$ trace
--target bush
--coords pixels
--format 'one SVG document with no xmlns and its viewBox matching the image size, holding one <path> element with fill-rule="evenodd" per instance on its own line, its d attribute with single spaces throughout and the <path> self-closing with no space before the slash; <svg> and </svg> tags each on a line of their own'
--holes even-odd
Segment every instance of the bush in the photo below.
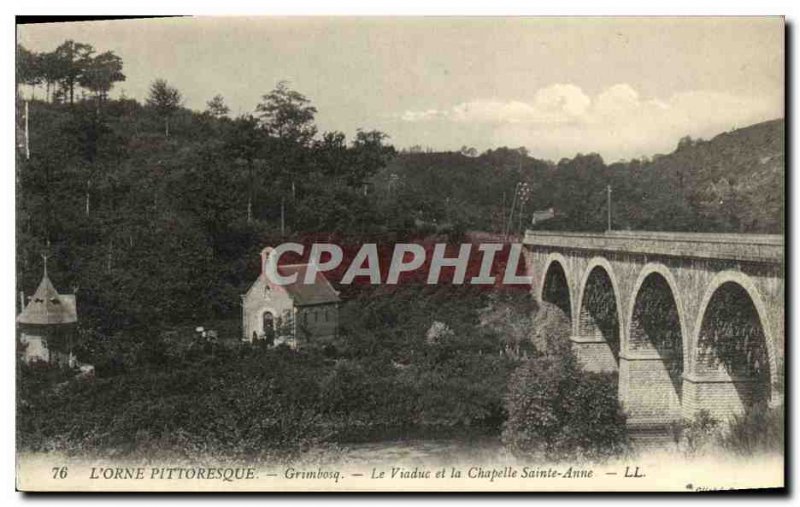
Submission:
<svg viewBox="0 0 800 507">
<path fill-rule="evenodd" d="M 498 434 L 504 417 L 503 396 L 511 368 L 512 362 L 503 355 L 482 355 L 459 351 L 443 354 L 447 344 L 430 346 L 429 355 L 407 369 L 407 376 L 418 394 L 417 401 L 419 424 L 427 429 L 468 429 Z"/>
<path fill-rule="evenodd" d="M 617 399 L 616 381 L 612 375 L 582 372 L 571 354 L 560 356 L 548 356 L 526 361 L 511 375 L 506 400 L 508 418 L 502 435 L 504 444 L 517 456 L 539 455 L 552 460 L 563 460 L 581 458 L 596 460 L 619 455 L 629 451 L 629 442 L 624 415 Z"/>
<path fill-rule="evenodd" d="M 721 433 L 722 428 L 719 420 L 713 417 L 708 410 L 702 409 L 695 414 L 692 418 L 673 423 L 672 428 L 673 437 L 678 447 L 683 449 L 686 454 L 693 455 L 698 453 L 706 449 L 717 441 Z"/>
<path fill-rule="evenodd" d="M 760 410 L 752 410 L 747 413 L 733 416 L 727 429 L 718 440 L 723 448 L 740 455 L 751 455 L 759 453 L 783 453 L 785 448 L 784 437 L 784 411 L 782 406 Z"/>
<path fill-rule="evenodd" d="M 57 449 L 82 452 L 103 451 L 129 453 L 151 448 L 174 451 L 200 451 L 246 455 L 268 450 L 296 450 L 330 439 L 330 433 L 323 424 L 316 408 L 320 400 L 316 378 L 324 366 L 318 358 L 289 351 L 261 351 L 254 349 L 237 359 L 206 355 L 193 362 L 179 362 L 162 371 L 142 368 L 109 378 L 99 377 L 92 382 L 70 380 L 54 385 L 49 372 L 39 372 L 21 367 L 18 385 L 19 403 L 17 415 L 19 449 L 36 451 Z"/>
<path fill-rule="evenodd" d="M 92 382 L 77 381 L 72 374 L 56 378 L 59 372 L 41 372 L 32 368 L 21 368 L 18 385 L 18 440 L 21 450 L 142 453 L 149 449 L 239 455 L 298 452 L 313 445 L 410 436 L 498 434 L 505 415 L 503 397 L 514 362 L 500 353 L 497 336 L 486 330 L 476 331 L 476 308 L 483 306 L 483 293 L 465 288 L 449 290 L 425 286 L 399 288 L 396 292 L 372 298 L 372 288 L 342 305 L 343 333 L 333 346 L 292 350 L 285 346 L 268 347 L 266 343 L 248 344 L 235 339 L 213 343 L 198 339 L 193 325 L 131 329 L 111 334 L 93 333 L 85 338 L 79 357 L 95 365 L 97 376 Z M 446 321 L 452 332 L 431 345 L 425 341 L 425 333 L 436 320 Z"/>
<path fill-rule="evenodd" d="M 381 357 L 329 358 L 323 350 L 310 349 L 297 351 L 282 346 L 271 349 L 241 344 L 229 348 L 219 343 L 214 350 L 204 346 L 170 349 L 168 367 L 158 368 L 145 361 L 133 361 L 128 371 L 84 382 L 59 369 L 20 367 L 18 385 L 18 442 L 20 449 L 35 451 L 108 452 L 145 455 L 150 450 L 181 453 L 250 456 L 262 453 L 296 453 L 315 445 L 402 436 L 476 432 L 497 434 L 503 417 L 502 399 L 510 362 L 500 355 L 461 351 L 452 343 L 420 350 L 407 365 Z"/>
<path fill-rule="evenodd" d="M 687 454 L 692 455 L 711 449 L 716 450 L 722 449 L 738 455 L 749 456 L 760 453 L 784 453 L 784 414 L 782 406 L 768 408 L 764 407 L 752 408 L 741 414 L 734 414 L 726 421 L 721 421 L 713 417 L 707 409 L 700 410 L 690 419 L 685 419 L 673 425 L 673 433 L 676 444 Z"/>
<path fill-rule="evenodd" d="M 340 360 L 333 368 L 325 371 L 319 382 L 320 395 L 318 408 L 324 416 L 325 424 L 330 427 L 336 439 L 340 441 L 367 439 L 397 431 L 402 431 L 413 424 L 416 393 L 412 386 L 405 388 L 399 385 L 395 372 L 391 365 L 381 361 L 353 360 Z"/>
</svg>

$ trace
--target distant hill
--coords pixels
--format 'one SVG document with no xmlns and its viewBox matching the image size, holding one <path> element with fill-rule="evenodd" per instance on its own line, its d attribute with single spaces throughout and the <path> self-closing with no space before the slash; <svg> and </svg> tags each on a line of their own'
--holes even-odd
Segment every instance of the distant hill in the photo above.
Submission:
<svg viewBox="0 0 800 507">
<path fill-rule="evenodd" d="M 682 139 L 672 153 L 647 159 L 607 164 L 596 154 L 581 155 L 555 163 L 530 157 L 524 149 L 498 148 L 473 157 L 456 152 L 422 153 L 401 153 L 375 179 L 377 189 L 385 189 L 388 196 L 404 200 L 416 218 L 434 222 L 461 223 L 464 228 L 499 231 L 506 227 L 515 187 L 518 182 L 527 182 L 533 190 L 530 200 L 523 205 L 523 223 L 514 218 L 511 230 L 528 226 L 532 209 L 555 208 L 556 218 L 536 226 L 545 229 L 576 230 L 604 230 L 606 226 L 606 187 L 611 184 L 613 225 L 617 229 L 676 230 L 685 231 L 760 233 L 782 233 L 784 210 L 784 120 L 778 119 L 731 131 L 707 140 Z"/>
<path fill-rule="evenodd" d="M 655 157 L 647 169 L 658 174 L 655 181 L 671 183 L 667 188 L 675 189 L 686 195 L 692 207 L 705 228 L 744 232 L 764 232 L 779 233 L 783 231 L 785 188 L 785 126 L 783 118 L 758 124 L 721 134 L 708 141 L 683 139 L 673 153 L 659 157 Z"/>
<path fill-rule="evenodd" d="M 403 203 L 415 219 L 427 222 L 461 223 L 465 229 L 499 231 L 505 226 L 503 210 L 511 207 L 515 186 L 522 181 L 533 181 L 555 166 L 551 162 L 535 159 L 516 149 L 501 148 L 488 151 L 477 157 L 466 156 L 458 152 L 402 153 L 393 159 L 376 177 L 376 186 L 379 191 L 390 187 L 389 182 L 393 179 L 391 197 Z"/>
</svg>

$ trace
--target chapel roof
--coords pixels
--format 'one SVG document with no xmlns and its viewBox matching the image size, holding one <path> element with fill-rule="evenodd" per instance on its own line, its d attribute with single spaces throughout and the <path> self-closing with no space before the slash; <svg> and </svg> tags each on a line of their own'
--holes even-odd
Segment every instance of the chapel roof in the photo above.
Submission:
<svg viewBox="0 0 800 507">
<path fill-rule="evenodd" d="M 340 300 L 338 293 L 332 286 L 323 273 L 317 272 L 314 282 L 307 284 L 303 282 L 309 264 L 279 265 L 278 270 L 282 276 L 290 276 L 296 273 L 298 278 L 295 283 L 289 284 L 284 287 L 298 306 L 332 303 L 339 302 Z"/>
<path fill-rule="evenodd" d="M 304 281 L 308 266 L 308 264 L 294 264 L 290 265 L 282 265 L 278 266 L 278 271 L 281 276 L 290 276 L 297 273 L 296 282 L 281 286 L 293 301 L 296 306 L 309 306 L 313 305 L 337 303 L 340 301 L 339 295 L 324 275 L 323 273 L 317 272 L 313 282 L 306 284 Z M 256 281 L 248 292 L 248 294 L 252 293 L 254 289 L 259 290 L 269 283 L 263 273 Z"/>
<path fill-rule="evenodd" d="M 62 295 L 58 293 L 49 278 L 45 269 L 42 280 L 22 312 L 18 315 L 16 321 L 21 324 L 40 325 L 49 325 L 68 324 L 77 322 L 76 300 L 74 295 Z"/>
</svg>

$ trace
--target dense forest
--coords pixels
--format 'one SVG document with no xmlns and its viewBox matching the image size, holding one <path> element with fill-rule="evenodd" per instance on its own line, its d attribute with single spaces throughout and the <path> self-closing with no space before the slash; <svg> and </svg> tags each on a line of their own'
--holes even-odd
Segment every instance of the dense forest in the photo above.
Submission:
<svg viewBox="0 0 800 507">
<path fill-rule="evenodd" d="M 530 227 L 531 211 L 553 208 L 556 217 L 533 227 L 553 230 L 602 231 L 606 229 L 607 203 L 607 185 L 612 189 L 612 228 L 624 230 L 761 233 L 782 233 L 784 216 L 784 120 L 774 120 L 721 134 L 708 141 L 686 137 L 680 140 L 672 153 L 634 160 L 606 164 L 598 154 L 582 154 L 555 162 L 537 159 L 524 148 L 499 148 L 480 154 L 466 146 L 458 152 L 425 152 L 418 148 L 401 152 L 377 177 L 385 185 L 394 179 L 402 199 L 423 200 L 420 209 L 430 212 L 433 219 L 463 222 L 471 230 L 501 230 L 507 221 L 516 183 L 521 182 L 529 184 L 531 193 L 523 211 L 523 225 Z"/>
<path fill-rule="evenodd" d="M 554 162 L 537 159 L 523 148 L 499 148 L 480 154 L 468 147 L 456 152 L 424 152 L 418 149 L 395 151 L 388 133 L 359 130 L 349 142 L 343 132 L 317 132 L 313 102 L 283 82 L 265 93 L 252 112 L 232 119 L 221 94 L 210 99 L 204 112 L 183 108 L 181 93 L 162 79 L 154 80 L 146 101 L 108 98 L 114 84 L 124 80 L 123 63 L 112 51 L 98 53 L 89 45 L 68 40 L 51 53 L 34 53 L 18 46 L 17 290 L 31 291 L 41 275 L 41 253 L 50 254 L 50 270 L 60 287 L 80 289 L 81 319 L 94 329 L 113 331 L 141 324 L 236 316 L 240 296 L 258 272 L 258 252 L 266 245 L 312 235 L 393 241 L 445 232 L 447 238 L 459 239 L 464 231 L 503 231 L 518 183 L 528 183 L 531 197 L 517 209 L 510 228 L 517 233 L 528 225 L 532 210 L 554 208 L 555 217 L 534 227 L 567 230 L 604 230 L 606 226 L 606 186 L 611 185 L 613 228 L 630 229 L 760 233 L 782 233 L 784 212 L 784 123 L 777 120 L 725 133 L 708 141 L 682 138 L 673 153 L 607 165 L 597 153 Z M 21 90 L 28 86 L 39 91 L 44 84 L 45 96 L 29 101 L 26 119 Z"/>
</svg>

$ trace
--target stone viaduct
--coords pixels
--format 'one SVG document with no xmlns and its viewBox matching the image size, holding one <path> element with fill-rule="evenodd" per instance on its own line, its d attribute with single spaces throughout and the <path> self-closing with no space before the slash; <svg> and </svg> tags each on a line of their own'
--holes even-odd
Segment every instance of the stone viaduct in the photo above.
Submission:
<svg viewBox="0 0 800 507">
<path fill-rule="evenodd" d="M 570 319 L 572 348 L 585 370 L 618 372 L 618 393 L 631 425 L 659 425 L 693 415 L 702 408 L 722 419 L 751 407 L 780 403 L 783 395 L 784 333 L 784 236 L 763 235 L 631 232 L 575 233 L 528 231 L 523 240 L 534 297 L 538 303 L 552 303 Z"/>
</svg>

